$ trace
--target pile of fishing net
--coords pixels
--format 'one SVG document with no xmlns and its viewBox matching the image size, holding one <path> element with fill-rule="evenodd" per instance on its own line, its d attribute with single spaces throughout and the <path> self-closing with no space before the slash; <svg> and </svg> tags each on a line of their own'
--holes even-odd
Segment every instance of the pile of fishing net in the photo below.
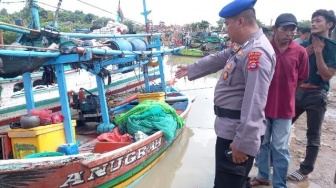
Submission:
<svg viewBox="0 0 336 188">
<path fill-rule="evenodd" d="M 166 140 L 168 141 L 172 140 L 175 136 L 176 130 L 181 128 L 184 124 L 184 119 L 177 114 L 175 109 L 165 102 L 160 101 L 156 100 L 145 100 L 127 112 L 115 118 L 115 123 L 120 126 L 125 126 L 128 133 L 134 135 L 137 131 L 141 131 L 144 133 L 149 135 L 159 130 L 163 132 Z"/>
</svg>

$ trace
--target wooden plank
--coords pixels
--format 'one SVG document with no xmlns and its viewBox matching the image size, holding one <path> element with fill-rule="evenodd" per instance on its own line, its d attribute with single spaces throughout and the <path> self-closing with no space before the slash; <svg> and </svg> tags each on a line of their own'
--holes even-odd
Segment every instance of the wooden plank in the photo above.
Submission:
<svg viewBox="0 0 336 188">
<path fill-rule="evenodd" d="M 94 149 L 94 153 L 104 153 L 115 150 L 128 145 L 132 143 L 124 142 L 99 142 L 95 144 Z"/>
</svg>

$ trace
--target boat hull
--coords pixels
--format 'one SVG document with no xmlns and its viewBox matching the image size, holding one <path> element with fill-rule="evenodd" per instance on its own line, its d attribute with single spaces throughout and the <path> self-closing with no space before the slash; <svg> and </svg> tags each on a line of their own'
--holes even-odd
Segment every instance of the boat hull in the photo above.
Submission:
<svg viewBox="0 0 336 188">
<path fill-rule="evenodd" d="M 13 78 L 23 74 L 23 73 L 32 71 L 39 68 L 46 62 L 51 58 L 49 57 L 40 57 L 34 56 L 28 57 L 12 56 L 0 54 L 0 77 L 5 78 Z"/>
<path fill-rule="evenodd" d="M 104 153 L 86 153 L 75 155 L 39 158 L 35 159 L 19 159 L 0 161 L 0 175 L 3 179 L 0 183 L 0 187 L 51 187 L 57 187 L 61 188 L 74 187 L 82 188 L 93 187 L 99 187 L 103 188 L 114 187 L 126 187 L 146 173 L 166 152 L 169 147 L 180 137 L 185 128 L 183 127 L 177 130 L 176 134 L 173 140 L 168 142 L 161 131 L 155 133 L 144 139 L 118 149 Z M 186 118 L 191 107 L 191 99 L 188 98 L 186 106 L 180 116 Z"/>
</svg>

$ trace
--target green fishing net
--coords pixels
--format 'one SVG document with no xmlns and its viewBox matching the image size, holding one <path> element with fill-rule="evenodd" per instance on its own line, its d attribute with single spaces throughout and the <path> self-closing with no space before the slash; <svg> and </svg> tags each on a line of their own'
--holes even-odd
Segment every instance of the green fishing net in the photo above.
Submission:
<svg viewBox="0 0 336 188">
<path fill-rule="evenodd" d="M 184 119 L 177 114 L 174 108 L 165 102 L 154 100 L 145 100 L 127 112 L 115 118 L 115 123 L 118 125 L 125 125 L 127 128 L 127 132 L 134 135 L 137 131 L 141 131 L 146 134 L 150 134 L 158 130 L 162 131 L 165 137 L 168 141 L 172 140 L 175 136 L 176 130 L 181 128 L 184 124 Z"/>
</svg>

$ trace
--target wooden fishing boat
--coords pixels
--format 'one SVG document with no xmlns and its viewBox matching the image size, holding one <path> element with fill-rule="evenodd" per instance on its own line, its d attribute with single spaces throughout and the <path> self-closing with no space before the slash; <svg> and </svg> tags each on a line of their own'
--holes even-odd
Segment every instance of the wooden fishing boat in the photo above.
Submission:
<svg viewBox="0 0 336 188">
<path fill-rule="evenodd" d="M 0 161 L 0 187 L 42 187 L 125 187 L 130 186 L 150 169 L 165 153 L 177 138 L 181 136 L 184 129 L 184 123 L 192 103 L 192 99 L 170 86 L 167 86 L 164 73 L 163 56 L 172 53 L 180 48 L 161 50 L 160 33 L 152 33 L 117 36 L 112 37 L 117 38 L 140 37 L 144 40 L 148 39 L 144 50 L 105 50 L 82 46 L 78 46 L 76 52 L 70 53 L 41 52 L 17 50 L 0 50 L 0 55 L 9 55 L 17 57 L 53 57 L 42 65 L 54 67 L 57 80 L 59 97 L 61 109 L 61 115 L 65 119 L 59 118 L 60 122 L 39 126 L 42 119 L 42 112 L 37 117 L 31 113 L 36 110 L 34 92 L 31 81 L 31 72 L 26 72 L 22 75 L 23 79 L 25 103 L 28 116 L 21 116 L 21 127 L 13 127 L 0 135 L 2 155 L 5 159 Z M 76 134 L 76 121 L 72 120 L 69 102 L 68 83 L 72 81 L 65 78 L 64 65 L 80 63 L 79 69 L 89 72 L 94 75 L 97 89 L 96 95 L 90 95 L 87 99 L 96 105 L 101 117 L 101 121 L 97 126 L 98 138 L 95 134 L 80 136 Z M 144 89 L 142 94 L 137 94 L 137 98 L 130 98 L 119 102 L 110 109 L 107 102 L 103 71 L 107 66 L 124 64 L 131 62 L 135 63 L 126 67 L 118 67 L 118 71 L 123 72 L 137 67 L 141 68 L 144 82 Z M 113 38 L 109 35 L 71 33 L 58 33 L 66 37 Z M 157 59 L 157 67 L 160 75 L 150 73 L 148 69 L 149 63 L 153 63 L 153 59 Z M 144 14 L 146 23 L 148 23 L 147 16 L 151 11 L 146 11 L 146 4 L 144 0 Z M 8 159 L 8 149 L 12 149 L 14 159 Z M 154 84 L 149 81 L 154 78 L 159 77 L 160 81 Z M 10 30 L 25 32 L 25 28 L 16 29 L 5 27 Z M 31 7 L 32 12 L 36 12 L 36 6 Z M 5 147 L 11 144 L 11 148 Z"/>
<path fill-rule="evenodd" d="M 82 145 L 78 150 L 83 150 L 82 153 L 75 155 L 51 157 L 26 159 L 0 160 L 0 175 L 3 179 L 0 183 L 0 187 L 65 187 L 125 187 L 130 184 L 145 173 L 164 155 L 166 151 L 183 132 L 183 128 L 177 130 L 174 139 L 170 141 L 166 140 L 162 131 L 158 131 L 148 137 L 120 148 L 117 148 L 123 143 L 101 142 L 94 140 Z M 186 117 L 191 107 L 191 99 L 179 93 L 167 95 L 166 101 L 172 105 L 179 104 L 176 107 L 179 112 L 181 117 Z M 127 104 L 124 109 L 128 109 Z"/>
<path fill-rule="evenodd" d="M 198 32 L 193 34 L 192 33 L 189 44 L 186 44 L 185 39 L 179 39 L 179 35 L 175 35 L 173 39 L 174 46 L 180 46 L 184 45 L 186 47 L 181 50 L 173 53 L 175 55 L 189 56 L 198 57 L 202 57 L 206 56 L 210 54 L 216 53 L 221 50 L 222 50 L 222 46 L 226 39 L 221 39 L 217 33 L 214 33 Z M 182 38 L 185 38 L 185 33 L 184 35 L 183 33 Z"/>
</svg>

